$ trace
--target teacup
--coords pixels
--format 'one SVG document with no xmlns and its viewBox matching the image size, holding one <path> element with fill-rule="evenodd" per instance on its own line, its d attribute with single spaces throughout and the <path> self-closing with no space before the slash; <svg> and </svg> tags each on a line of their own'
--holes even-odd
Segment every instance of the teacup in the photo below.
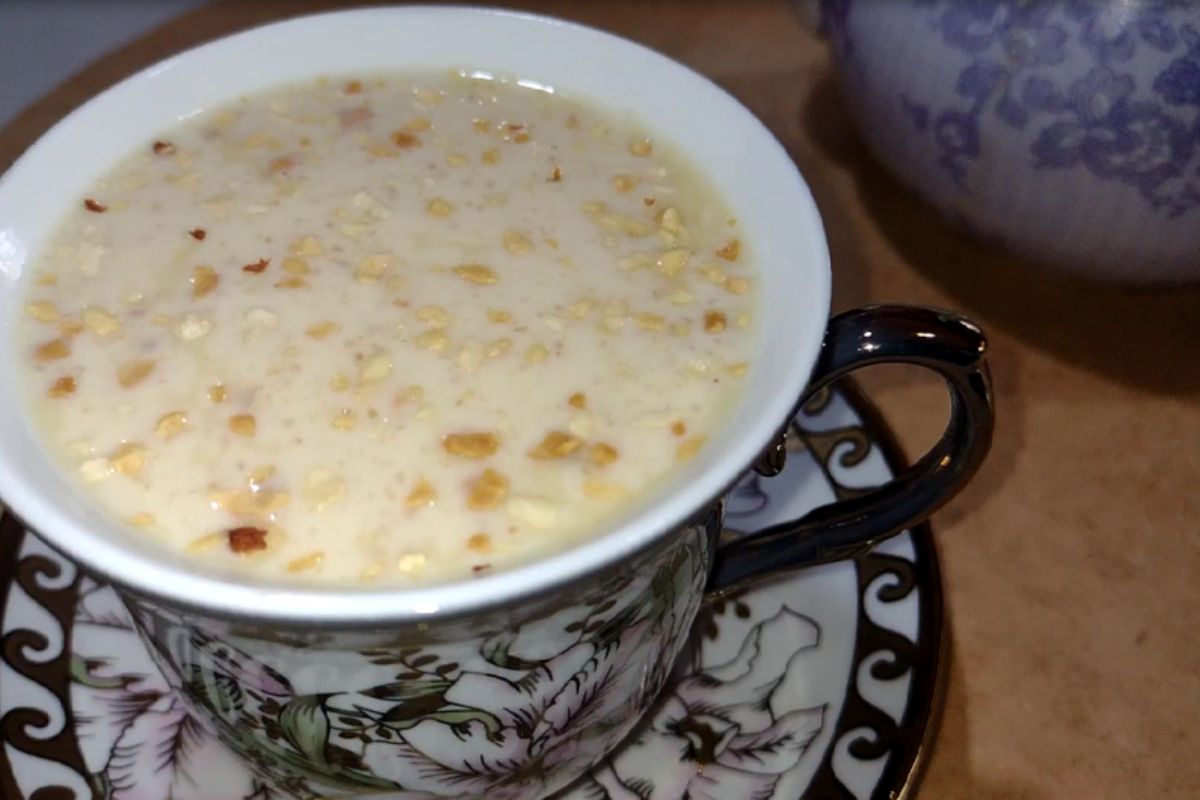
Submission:
<svg viewBox="0 0 1200 800">
<path fill-rule="evenodd" d="M 160 667 L 229 745 L 278 791 L 288 796 L 538 797 L 567 785 L 621 741 L 663 686 L 701 603 L 777 573 L 860 553 L 928 515 L 958 490 L 980 464 L 991 439 L 992 409 L 983 335 L 974 325 L 948 312 L 906 307 L 870 307 L 829 319 L 829 258 L 818 213 L 802 177 L 772 135 L 735 100 L 699 75 L 641 46 L 595 30 L 536 16 L 463 8 L 364 9 L 291 20 L 226 38 L 174 57 L 119 84 L 64 119 L 16 163 L 0 184 L 0 322 L 17 314 L 17 282 L 71 197 L 140 139 L 193 112 L 237 95 L 318 74 L 435 68 L 480 69 L 532 80 L 632 113 L 680 147 L 719 184 L 757 254 L 762 288 L 761 339 L 744 396 L 723 432 L 662 491 L 662 499 L 574 549 L 507 571 L 431 588 L 338 590 L 215 575 L 152 549 L 78 496 L 14 410 L 0 416 L 0 493 L 26 525 L 119 589 Z M 879 490 L 747 537 L 722 529 L 722 494 L 749 468 L 769 475 L 781 468 L 783 426 L 804 397 L 857 367 L 885 362 L 917 363 L 943 375 L 952 397 L 951 420 L 941 440 L 913 467 Z M 12 370 L 1 370 L 0 393 L 16 397 Z"/>
</svg>

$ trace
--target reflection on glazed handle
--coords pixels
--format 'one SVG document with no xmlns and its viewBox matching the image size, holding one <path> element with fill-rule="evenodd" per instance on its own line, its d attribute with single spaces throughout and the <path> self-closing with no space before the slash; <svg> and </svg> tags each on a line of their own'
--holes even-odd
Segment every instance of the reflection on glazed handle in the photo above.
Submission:
<svg viewBox="0 0 1200 800">
<path fill-rule="evenodd" d="M 829 561 L 858 557 L 882 541 L 924 519 L 953 496 L 977 470 L 990 447 L 994 418 L 990 378 L 986 362 L 986 338 L 976 325 L 951 312 L 912 306 L 872 306 L 844 313 L 831 320 L 807 394 L 811 394 L 857 368 L 879 364 L 909 363 L 932 369 L 945 379 L 952 401 L 949 423 L 939 440 L 924 457 L 884 485 L 864 495 L 817 508 L 798 520 L 777 524 L 747 535 L 728 532 L 720 541 L 708 588 L 709 597 L 722 595 L 768 576 Z"/>
</svg>

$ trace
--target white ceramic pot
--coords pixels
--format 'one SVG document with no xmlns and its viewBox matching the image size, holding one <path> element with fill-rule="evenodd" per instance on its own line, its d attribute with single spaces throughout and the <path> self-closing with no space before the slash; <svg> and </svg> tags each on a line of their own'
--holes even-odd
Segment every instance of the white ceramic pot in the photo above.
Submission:
<svg viewBox="0 0 1200 800">
<path fill-rule="evenodd" d="M 826 0 L 819 4 L 846 103 L 870 149 L 901 179 L 942 212 L 972 232 L 1033 258 L 1053 262 L 1081 276 L 1144 285 L 1200 281 L 1200 3 L 1174 0 Z M 801 2 L 805 17 L 812 19 L 815 2 Z"/>
</svg>

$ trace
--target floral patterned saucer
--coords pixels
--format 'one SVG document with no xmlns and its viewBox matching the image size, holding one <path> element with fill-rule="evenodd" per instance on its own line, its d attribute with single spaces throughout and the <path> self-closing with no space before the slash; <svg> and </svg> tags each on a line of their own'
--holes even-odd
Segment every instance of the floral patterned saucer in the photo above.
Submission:
<svg viewBox="0 0 1200 800">
<path fill-rule="evenodd" d="M 832 564 L 792 575 L 701 611 L 690 648 L 651 714 L 621 748 L 560 800 L 793 800 L 892 799 L 911 794 L 935 702 L 941 635 L 941 590 L 936 556 L 928 527 L 923 525 L 854 562 Z M 276 800 L 187 708 L 153 666 L 115 592 L 81 574 L 74 565 L 7 518 L 0 523 L 0 796 L 8 800 L 84 800 Z M 748 478 L 733 491 L 728 502 L 728 523 L 742 530 L 770 524 L 831 500 L 853 495 L 886 479 L 898 456 L 884 425 L 853 388 L 818 395 L 795 420 L 785 473 L 774 479 Z"/>
</svg>

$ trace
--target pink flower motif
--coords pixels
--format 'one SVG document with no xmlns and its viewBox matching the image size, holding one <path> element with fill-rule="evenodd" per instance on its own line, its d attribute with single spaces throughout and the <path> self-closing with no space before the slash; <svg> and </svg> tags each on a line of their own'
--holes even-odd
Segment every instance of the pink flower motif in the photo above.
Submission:
<svg viewBox="0 0 1200 800">
<path fill-rule="evenodd" d="M 89 771 L 103 774 L 111 789 L 111 800 L 202 800 L 214 797 L 242 798 L 251 792 L 250 777 L 200 720 L 191 716 L 183 702 L 159 673 L 133 629 L 128 613 L 111 588 L 84 585 L 72 630 L 73 680 L 71 687 L 71 704 L 82 756 Z"/>
</svg>

